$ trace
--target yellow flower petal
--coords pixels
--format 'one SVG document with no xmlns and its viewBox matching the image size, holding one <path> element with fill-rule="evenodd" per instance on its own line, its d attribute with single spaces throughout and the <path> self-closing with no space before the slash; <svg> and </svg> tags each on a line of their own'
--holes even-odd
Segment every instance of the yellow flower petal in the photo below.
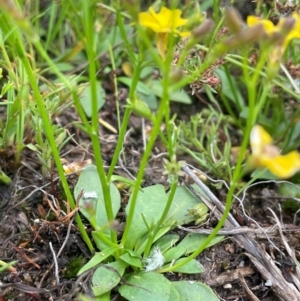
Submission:
<svg viewBox="0 0 300 301">
<path fill-rule="evenodd" d="M 286 18 L 281 18 L 276 26 L 269 20 L 260 19 L 260 18 L 253 16 L 248 16 L 247 21 L 248 26 L 250 27 L 254 26 L 258 24 L 262 24 L 265 31 L 267 35 L 271 36 L 275 33 L 280 33 L 283 35 L 284 39 L 281 47 L 282 49 L 282 53 L 284 52 L 288 45 L 290 41 L 296 38 L 300 38 L 300 17 L 297 13 L 293 12 L 292 17 Z M 289 33 L 285 33 L 287 29 L 286 26 L 287 26 L 286 22 L 291 19 L 290 18 L 294 19 L 295 23 Z"/>
<path fill-rule="evenodd" d="M 272 137 L 259 125 L 255 125 L 251 131 L 250 138 L 250 144 L 252 149 L 252 153 L 251 162 L 254 166 L 259 167 L 263 167 L 268 168 L 276 177 L 284 179 L 293 176 L 296 172 L 300 171 L 300 155 L 298 151 L 293 151 L 285 155 L 280 155 L 280 150 L 277 146 L 272 144 Z"/>
<path fill-rule="evenodd" d="M 298 38 L 300 38 L 300 16 L 296 13 L 295 12 L 292 14 L 292 18 L 295 20 L 295 24 L 293 28 L 288 34 L 286 38 L 286 39 L 288 42 L 293 39 Z"/>
<path fill-rule="evenodd" d="M 156 42 L 156 44 L 158 51 L 162 58 L 165 58 L 166 50 L 167 50 L 168 38 L 168 34 L 164 33 L 157 33 Z"/>
<path fill-rule="evenodd" d="M 162 26 L 159 21 L 156 17 L 154 11 L 154 14 L 150 12 L 153 10 L 152 6 L 149 10 L 149 12 L 145 12 L 139 13 L 139 22 L 141 26 L 147 27 L 151 29 L 156 32 L 160 32 L 160 30 Z"/>
<path fill-rule="evenodd" d="M 188 21 L 189 20 L 181 18 L 181 14 L 182 14 L 181 10 L 177 9 L 171 11 L 171 15 L 169 21 L 169 26 L 171 26 L 171 28 L 177 28 L 185 25 Z M 168 9 L 163 7 L 162 10 L 164 9 L 166 10 Z"/>
<path fill-rule="evenodd" d="M 181 18 L 181 13 L 182 13 L 179 9 L 171 10 L 165 7 L 162 7 L 159 13 L 156 13 L 152 7 L 150 7 L 148 12 L 139 13 L 139 22 L 141 26 L 147 27 L 158 33 L 169 33 L 173 32 L 181 35 L 186 33 L 180 33 L 176 28 L 180 27 L 186 24 L 189 20 Z"/>
<path fill-rule="evenodd" d="M 294 174 L 300 170 L 300 155 L 297 151 L 293 151 L 285 155 L 280 155 L 274 158 L 270 158 L 262 156 L 260 160 L 260 164 L 265 167 L 267 167 L 276 177 L 284 179 L 289 178 L 294 175 Z"/>
<path fill-rule="evenodd" d="M 258 24 L 262 24 L 265 31 L 268 35 L 269 35 L 275 32 L 275 31 L 279 31 L 275 28 L 277 27 L 269 20 L 267 20 L 261 19 L 255 16 L 250 15 L 250 16 L 247 17 L 247 25 L 250 27 L 252 27 Z"/>
<path fill-rule="evenodd" d="M 175 33 L 179 35 L 181 37 L 185 37 L 190 36 L 191 32 L 190 31 L 180 32 L 180 31 L 175 29 L 174 32 Z"/>
<path fill-rule="evenodd" d="M 251 131 L 250 138 L 250 143 L 253 155 L 258 155 L 262 153 L 265 147 L 265 146 L 273 144 L 272 143 L 272 137 L 265 131 L 263 127 L 259 125 L 255 125 L 252 129 Z"/>
</svg>

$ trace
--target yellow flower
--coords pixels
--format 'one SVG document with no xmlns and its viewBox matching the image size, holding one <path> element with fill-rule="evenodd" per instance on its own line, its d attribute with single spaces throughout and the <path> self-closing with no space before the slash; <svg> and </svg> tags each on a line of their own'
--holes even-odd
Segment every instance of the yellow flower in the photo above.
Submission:
<svg viewBox="0 0 300 301">
<path fill-rule="evenodd" d="M 272 37 L 275 34 L 281 33 L 284 37 L 282 45 L 282 51 L 283 53 L 291 40 L 296 38 L 300 38 L 300 16 L 296 13 L 294 12 L 291 17 L 285 18 L 281 18 L 277 25 L 276 26 L 269 20 L 261 19 L 255 16 L 248 16 L 247 19 L 247 23 L 249 27 L 256 26 L 254 25 L 260 24 L 263 26 L 264 30 L 268 36 Z M 291 22 L 295 22 L 292 25 Z M 288 30 L 288 33 L 285 32 Z M 287 27 L 291 26 L 291 28 Z"/>
<path fill-rule="evenodd" d="M 269 20 L 260 19 L 260 18 L 255 16 L 249 15 L 247 18 L 247 25 L 250 27 L 252 27 L 258 24 L 264 25 L 263 26 L 263 27 L 266 33 L 269 35 L 273 34 L 276 28 L 276 26 Z"/>
<path fill-rule="evenodd" d="M 177 28 L 185 25 L 188 21 L 187 19 L 183 19 L 180 17 L 182 12 L 178 9 L 172 10 L 167 9 L 166 7 L 162 7 L 160 12 L 156 13 L 152 7 L 150 7 L 148 12 L 143 12 L 139 14 L 139 22 L 142 26 L 150 28 L 154 31 L 158 33 L 175 33 L 181 36 L 185 36 L 189 35 L 189 32 L 180 32 Z"/>
<path fill-rule="evenodd" d="M 292 15 L 292 17 L 295 21 L 295 24 L 293 28 L 289 33 L 286 39 L 289 41 L 296 38 L 300 38 L 300 18 L 299 14 L 298 14 L 294 12 Z"/>
<path fill-rule="evenodd" d="M 148 12 L 139 13 L 139 23 L 140 25 L 151 29 L 157 33 L 156 42 L 157 47 L 159 52 L 162 57 L 165 57 L 166 49 L 167 49 L 168 37 L 170 33 L 176 34 L 182 37 L 188 36 L 191 32 L 180 32 L 177 28 L 184 25 L 189 21 L 186 19 L 181 19 L 181 13 L 182 13 L 179 9 L 171 10 L 165 7 L 162 7 L 159 13 L 156 13 L 152 7 L 150 7 Z"/>
<path fill-rule="evenodd" d="M 296 151 L 292 151 L 285 155 L 280 155 L 280 149 L 276 146 L 272 144 L 272 139 L 270 135 L 259 125 L 255 125 L 252 129 L 250 137 L 250 143 L 252 151 L 252 164 L 257 167 L 263 167 L 267 168 L 276 176 L 283 179 L 288 178 L 292 176 L 300 170 L 300 154 Z"/>
</svg>

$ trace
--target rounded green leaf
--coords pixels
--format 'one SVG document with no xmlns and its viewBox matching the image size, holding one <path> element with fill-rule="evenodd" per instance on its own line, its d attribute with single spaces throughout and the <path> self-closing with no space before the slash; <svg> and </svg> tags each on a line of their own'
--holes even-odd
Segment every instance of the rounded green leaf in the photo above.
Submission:
<svg viewBox="0 0 300 301">
<path fill-rule="evenodd" d="M 121 256 L 120 259 L 121 259 L 125 262 L 131 266 L 138 267 L 138 268 L 142 268 L 142 262 L 141 257 L 136 253 L 137 254 L 132 254 L 136 252 L 129 252 L 131 253 L 126 253 Z"/>
<path fill-rule="evenodd" d="M 141 93 L 145 95 L 148 95 L 152 93 L 150 88 L 146 85 L 143 82 L 139 81 L 136 88 L 137 92 Z M 117 80 L 122 83 L 128 86 L 129 87 L 131 87 L 132 83 L 132 78 L 124 77 L 118 77 Z"/>
<path fill-rule="evenodd" d="M 169 301 L 181 301 L 179 293 L 175 288 L 173 285 L 171 285 L 170 290 L 170 296 Z"/>
<path fill-rule="evenodd" d="M 74 196 L 76 200 L 83 189 L 82 197 L 79 202 L 80 208 L 80 212 L 89 220 L 94 219 L 99 227 L 107 223 L 108 220 L 105 208 L 102 186 L 97 171 L 96 166 L 90 165 L 83 169 L 80 175 L 77 183 L 74 190 Z M 110 184 L 110 192 L 114 217 L 116 216 L 120 208 L 121 199 L 120 194 L 117 188 L 114 184 Z"/>
<path fill-rule="evenodd" d="M 186 187 L 177 187 L 173 200 L 171 207 L 167 216 L 167 220 L 175 220 L 177 225 L 181 225 L 189 223 L 195 220 L 195 218 L 193 215 L 189 214 L 189 210 L 191 210 L 195 205 L 199 204 L 199 199 L 194 196 Z"/>
<path fill-rule="evenodd" d="M 177 90 L 179 91 L 175 91 L 169 92 L 169 97 L 171 101 L 187 104 L 191 104 L 191 99 L 189 95 L 183 90 Z M 163 88 L 162 83 L 158 80 L 153 80 L 151 83 L 151 89 L 154 94 L 159 97 L 162 98 L 163 94 Z"/>
<path fill-rule="evenodd" d="M 197 260 L 193 259 L 181 267 L 178 268 L 172 271 L 177 272 L 188 274 L 197 274 L 202 273 L 206 270 L 204 268 Z M 181 258 L 176 261 L 175 261 L 174 265 L 178 264 L 179 263 L 184 260 L 185 260 L 185 258 Z"/>
<path fill-rule="evenodd" d="M 199 248 L 201 244 L 205 241 L 208 236 L 208 235 L 203 234 L 199 233 L 188 233 L 184 238 L 178 245 L 178 247 L 184 247 L 186 250 L 186 254 L 189 254 L 193 252 Z M 224 236 L 218 235 L 214 237 L 207 247 L 209 247 L 223 240 Z"/>
<path fill-rule="evenodd" d="M 172 282 L 171 285 L 179 292 L 180 298 L 181 301 L 191 301 L 189 300 L 196 301 L 220 301 L 211 289 L 211 288 L 204 284 L 199 282 L 185 281 L 178 281 L 176 282 Z"/>
<path fill-rule="evenodd" d="M 90 117 L 92 116 L 92 107 L 91 90 L 90 85 L 87 85 L 85 89 L 83 91 L 81 95 L 80 100 L 82 106 L 87 116 Z M 105 92 L 103 88 L 102 87 L 100 82 L 97 82 L 97 111 L 104 105 L 105 101 Z"/>
<path fill-rule="evenodd" d="M 138 239 L 140 238 L 148 232 L 148 229 L 144 221 L 144 218 L 148 225 L 157 223 L 163 211 L 167 201 L 167 195 L 163 186 L 161 185 L 154 185 L 149 187 L 143 188 L 143 190 L 139 191 L 135 208 L 133 220 L 130 230 L 129 236 L 126 242 L 126 248 L 130 249 L 134 249 Z M 128 216 L 129 209 L 132 203 L 131 197 L 125 211 Z"/>
<path fill-rule="evenodd" d="M 92 288 L 95 297 L 102 295 L 110 291 L 121 281 L 121 277 L 123 276 L 125 269 L 128 265 L 126 263 L 120 260 L 115 262 L 114 262 L 98 267 L 94 273 L 92 280 L 93 285 Z"/>
<path fill-rule="evenodd" d="M 120 287 L 119 292 L 126 300 L 139 301 L 137 300 L 156 301 L 169 301 L 171 292 L 170 293 L 171 287 L 171 283 L 162 275 L 157 273 L 151 272 L 141 272 L 137 273 L 133 273 L 126 276 L 125 277 L 127 283 L 124 284 Z"/>
<path fill-rule="evenodd" d="M 165 259 L 166 264 L 167 263 L 172 261 L 172 260 L 180 258 L 181 256 L 185 254 L 186 250 L 186 248 L 182 246 L 177 246 L 170 249 L 163 254 Z"/>
<path fill-rule="evenodd" d="M 163 253 L 167 251 L 168 249 L 172 248 L 179 239 L 180 238 L 179 235 L 175 234 L 166 234 L 159 239 L 153 244 L 153 248 L 159 248 L 162 252 Z"/>
</svg>

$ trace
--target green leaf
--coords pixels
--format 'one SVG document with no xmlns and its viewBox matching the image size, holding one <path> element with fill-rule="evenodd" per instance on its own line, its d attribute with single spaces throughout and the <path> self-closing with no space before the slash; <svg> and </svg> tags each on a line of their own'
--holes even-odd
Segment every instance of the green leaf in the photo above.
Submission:
<svg viewBox="0 0 300 301">
<path fill-rule="evenodd" d="M 0 267 L 0 272 L 2 272 L 9 268 L 10 267 L 17 263 L 17 261 L 13 261 L 9 263 L 6 263 Z"/>
<path fill-rule="evenodd" d="M 111 301 L 111 293 L 110 291 L 108 292 L 107 293 L 97 297 L 97 298 L 91 300 L 94 301 Z"/>
<path fill-rule="evenodd" d="M 8 177 L 2 170 L 0 166 L 0 182 L 5 184 L 7 185 L 11 183 L 13 181 L 9 178 L 11 177 Z"/>
<path fill-rule="evenodd" d="M 197 260 L 193 259 L 184 265 L 172 271 L 177 272 L 188 274 L 197 274 L 202 273 L 206 270 L 204 268 Z M 178 262 L 179 263 L 184 260 L 185 260 L 185 258 L 181 258 L 177 260 L 176 260 L 174 264 L 175 266 Z"/>
<path fill-rule="evenodd" d="M 300 197 L 300 186 L 298 185 L 287 182 L 284 182 L 279 184 L 279 191 L 281 195 L 285 197 L 298 198 Z"/>
<path fill-rule="evenodd" d="M 239 108 L 243 108 L 245 105 L 243 97 L 239 89 L 239 87 L 236 81 L 232 75 L 229 80 L 227 76 L 227 75 L 223 69 L 220 68 L 214 71 L 220 77 L 222 85 L 222 93 L 229 99 Z"/>
<path fill-rule="evenodd" d="M 69 63 L 63 62 L 56 62 L 55 65 L 59 71 L 63 73 L 64 72 L 68 72 L 74 69 L 74 65 Z M 56 75 L 55 71 L 50 68 L 49 68 L 47 72 L 50 74 Z"/>
<path fill-rule="evenodd" d="M 168 221 L 173 221 L 175 220 L 177 225 L 180 225 L 187 224 L 195 220 L 195 217 L 190 214 L 189 215 L 189 210 L 199 203 L 199 199 L 192 194 L 186 187 L 177 187 L 173 200 L 173 201 L 166 219 Z"/>
<path fill-rule="evenodd" d="M 163 254 L 164 253 L 169 249 L 172 248 L 179 239 L 180 238 L 179 235 L 175 234 L 168 234 L 163 236 L 159 239 L 153 244 L 153 248 L 159 248 Z"/>
<path fill-rule="evenodd" d="M 94 218 L 96 218 L 96 223 L 99 227 L 107 223 L 108 220 L 105 208 L 102 186 L 97 171 L 96 166 L 90 165 L 83 169 L 80 175 L 77 183 L 74 190 L 74 196 L 76 200 L 83 189 L 83 195 L 79 202 L 80 211 L 89 221 Z M 116 216 L 120 208 L 121 199 L 120 194 L 118 190 L 114 184 L 110 184 L 110 192 L 114 217 Z"/>
<path fill-rule="evenodd" d="M 179 292 L 180 298 L 181 301 L 185 301 L 189 300 L 196 301 L 220 301 L 211 289 L 211 288 L 202 283 L 189 281 L 179 281 L 175 282 L 171 282 L 171 285 Z"/>
<path fill-rule="evenodd" d="M 246 121 L 249 117 L 249 107 L 246 106 L 242 107 L 242 108 L 240 112 L 239 117 L 245 119 Z"/>
<path fill-rule="evenodd" d="M 208 235 L 203 234 L 199 233 L 188 233 L 184 238 L 178 245 L 178 247 L 184 247 L 186 250 L 186 254 L 189 254 L 193 252 L 198 249 L 208 236 Z M 207 248 L 216 244 L 223 240 L 224 236 L 218 235 L 215 237 L 214 237 L 207 247 Z"/>
<path fill-rule="evenodd" d="M 217 94 L 218 92 L 209 85 L 205 84 L 203 84 L 204 88 L 208 90 L 208 91 L 212 93 Z"/>
<path fill-rule="evenodd" d="M 105 54 L 110 50 L 108 49 L 113 49 L 113 55 L 116 62 L 115 62 L 117 67 L 119 67 L 120 63 L 122 62 L 121 58 L 122 58 L 121 52 L 124 51 L 123 47 L 115 47 L 124 43 L 124 40 L 119 26 L 113 26 L 109 28 L 109 31 L 105 30 L 100 30 L 100 31 L 96 36 L 97 46 L 96 53 L 101 55 Z M 127 38 L 133 35 L 133 28 L 130 24 L 125 24 L 124 27 L 126 34 Z M 129 43 L 133 42 L 135 40 L 133 39 L 128 39 Z"/>
<path fill-rule="evenodd" d="M 272 121 L 264 116 L 265 115 L 261 114 L 258 116 L 257 123 L 259 124 L 265 127 L 265 128 L 269 128 Z M 243 106 L 240 111 L 239 115 L 240 119 L 244 119 L 247 120 L 249 117 L 249 107 L 247 106 Z"/>
<path fill-rule="evenodd" d="M 114 252 L 118 250 L 120 248 L 115 247 L 112 247 L 95 254 L 83 267 L 79 270 L 78 275 L 80 275 L 86 271 L 94 267 L 99 264 L 104 260 L 114 253 Z"/>
<path fill-rule="evenodd" d="M 97 268 L 93 275 L 92 282 L 93 284 L 92 289 L 95 296 L 96 297 L 104 294 L 112 290 L 120 281 L 125 271 L 125 269 L 128 265 L 124 262 L 121 260 L 119 260 L 114 262 L 101 266 Z"/>
<path fill-rule="evenodd" d="M 182 246 L 177 246 L 170 249 L 166 252 L 163 254 L 165 259 L 166 264 L 167 263 L 172 261 L 172 260 L 180 258 L 180 257 L 186 253 L 186 248 Z"/>
<path fill-rule="evenodd" d="M 86 295 L 81 294 L 80 293 L 77 297 L 79 301 L 111 301 L 110 292 L 106 294 L 98 297 L 97 298 L 93 298 Z"/>
<path fill-rule="evenodd" d="M 158 106 L 158 101 L 155 95 L 152 93 L 148 95 L 142 93 L 138 93 L 139 96 L 141 100 L 145 102 L 151 110 L 157 110 Z"/>
<path fill-rule="evenodd" d="M 105 244 L 99 232 L 100 231 L 92 231 L 92 237 L 96 245 L 99 250 L 103 250 L 109 247 L 107 244 Z M 104 228 L 101 234 L 107 238 L 109 240 L 111 240 L 111 236 L 110 233 L 103 233 L 107 230 L 105 229 Z"/>
<path fill-rule="evenodd" d="M 170 293 L 169 301 L 181 301 L 180 295 L 179 293 L 172 284 L 171 282 Z"/>
<path fill-rule="evenodd" d="M 140 254 L 141 254 L 144 252 L 149 235 L 147 232 L 145 235 L 143 235 L 140 239 L 139 238 L 135 247 L 137 252 Z M 171 229 L 172 225 L 171 223 L 171 225 L 163 227 L 161 227 L 158 231 L 158 232 L 154 238 L 153 242 L 155 242 Z"/>
<path fill-rule="evenodd" d="M 143 68 L 140 74 L 140 78 L 143 79 L 148 78 L 146 77 L 151 77 L 151 76 L 153 73 L 154 68 L 151 66 L 147 66 Z"/>
<path fill-rule="evenodd" d="M 117 182 L 115 181 L 119 182 L 124 183 L 130 186 L 135 187 L 136 182 L 135 181 L 122 176 L 116 175 L 112 175 L 111 178 L 111 182 Z"/>
<path fill-rule="evenodd" d="M 187 104 L 191 104 L 191 99 L 189 95 L 183 90 L 179 90 L 181 91 L 170 92 L 169 95 L 170 100 L 176 102 Z M 150 87 L 154 94 L 159 97 L 162 98 L 163 94 L 163 88 L 161 82 L 158 80 L 153 80 L 151 83 Z"/>
<path fill-rule="evenodd" d="M 142 262 L 141 258 L 138 254 L 138 253 L 131 251 L 130 253 L 126 253 L 121 256 L 120 259 L 121 259 L 125 262 L 131 266 L 137 267 L 138 268 L 142 268 Z"/>
<path fill-rule="evenodd" d="M 271 180 L 277 180 L 279 179 L 268 170 L 269 169 L 264 168 L 260 168 L 253 171 L 250 176 L 252 178 L 258 179 Z"/>
<path fill-rule="evenodd" d="M 92 102 L 91 89 L 90 85 L 87 85 L 85 89 L 82 93 L 80 97 L 80 102 L 87 116 L 90 117 L 92 116 Z M 97 82 L 97 111 L 99 111 L 101 109 L 105 102 L 105 92 L 103 88 L 102 87 L 100 82 Z"/>
<path fill-rule="evenodd" d="M 143 82 L 139 81 L 136 88 L 137 92 L 147 95 L 153 94 L 150 88 L 146 85 Z M 131 87 L 132 83 L 132 78 L 126 77 L 118 77 L 117 80 L 125 85 L 129 87 Z"/>
<path fill-rule="evenodd" d="M 30 143 L 25 145 L 27 146 L 26 147 L 35 152 L 40 153 L 38 149 L 34 144 Z"/>
<path fill-rule="evenodd" d="M 157 273 L 151 272 L 140 272 L 138 273 L 133 273 L 125 276 L 126 281 L 131 284 L 129 285 L 125 284 L 120 287 L 119 292 L 123 298 L 124 297 L 127 300 L 138 301 L 136 300 L 158 301 L 169 301 L 170 296 L 171 284 L 163 275 Z"/>
<path fill-rule="evenodd" d="M 155 185 L 143 189 L 143 190 L 138 193 L 133 220 L 128 238 L 126 242 L 126 248 L 133 249 L 137 242 L 137 240 L 147 233 L 148 233 L 148 230 L 141 215 L 143 214 L 145 219 L 149 225 L 157 223 L 164 209 L 165 205 L 167 201 L 167 196 L 164 189 L 163 185 Z M 129 202 L 125 210 L 127 216 L 132 202 L 131 196 Z"/>
<path fill-rule="evenodd" d="M 135 98 L 137 99 L 133 100 L 127 99 L 128 106 L 131 110 L 131 111 L 139 116 L 143 117 L 150 120 L 153 120 L 154 117 L 151 110 L 147 104 L 143 101 L 137 97 Z"/>
</svg>

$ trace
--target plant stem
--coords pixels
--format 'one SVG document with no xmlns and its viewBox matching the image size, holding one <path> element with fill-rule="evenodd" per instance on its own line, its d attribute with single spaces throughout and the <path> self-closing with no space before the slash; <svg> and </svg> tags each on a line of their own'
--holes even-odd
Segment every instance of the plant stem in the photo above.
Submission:
<svg viewBox="0 0 300 301">
<path fill-rule="evenodd" d="M 225 209 L 222 216 L 217 225 L 210 235 L 206 239 L 194 252 L 179 263 L 169 267 L 163 268 L 157 272 L 162 273 L 173 271 L 189 262 L 191 260 L 195 258 L 208 246 L 211 241 L 218 233 L 224 224 L 230 211 L 234 199 L 233 197 L 236 187 L 241 176 L 242 163 L 244 159 L 247 146 L 250 135 L 251 130 L 259 112 L 255 109 L 256 101 L 256 88 L 258 83 L 259 77 L 257 76 L 261 71 L 264 65 L 265 58 L 263 54 L 257 64 L 258 68 L 252 77 L 249 77 L 247 66 L 247 60 L 245 55 L 244 63 L 245 65 L 243 69 L 244 73 L 244 80 L 247 84 L 248 90 L 249 114 L 247 121 L 246 130 L 245 130 L 240 150 L 233 176 L 228 193 L 226 199 Z M 259 103 L 264 102 L 270 87 L 269 83 L 262 94 Z"/>
<path fill-rule="evenodd" d="M 169 193 L 167 202 L 163 212 L 160 219 L 155 226 L 151 232 L 151 233 L 148 238 L 146 246 L 144 252 L 144 257 L 150 256 L 149 255 L 150 251 L 153 241 L 157 234 L 159 230 L 161 225 L 164 221 L 167 215 L 172 204 L 173 200 L 177 187 L 178 181 L 173 181 L 175 182 L 172 182 Z"/>
<path fill-rule="evenodd" d="M 92 143 L 93 150 L 97 169 L 103 192 L 104 203 L 108 221 L 114 220 L 110 190 L 110 187 L 107 181 L 102 157 L 101 148 L 101 144 L 99 140 L 98 133 L 99 124 L 98 120 L 97 91 L 96 68 L 95 62 L 94 39 L 94 27 L 92 17 L 92 7 L 88 1 L 83 1 L 82 4 L 83 4 L 84 26 L 86 38 L 86 49 L 89 62 L 89 76 L 91 93 L 92 109 L 92 119 L 91 130 L 89 133 Z M 110 231 L 111 239 L 113 243 L 117 244 L 117 236 L 115 231 Z"/>
<path fill-rule="evenodd" d="M 111 163 L 110 166 L 107 177 L 108 181 L 110 181 L 111 177 L 112 176 L 119 157 L 120 152 L 123 146 L 124 140 L 125 135 L 129 121 L 131 110 L 129 106 L 127 106 L 125 110 L 124 116 L 122 122 L 115 151 L 114 152 L 113 158 Z M 135 67 L 131 85 L 130 87 L 129 96 L 130 101 L 134 102 L 135 101 L 135 97 L 136 89 L 138 83 L 141 70 L 141 66 L 143 61 L 143 55 L 140 54 L 136 67 Z"/>
<path fill-rule="evenodd" d="M 34 98 L 37 104 L 43 123 L 44 123 L 45 133 L 46 136 L 53 153 L 53 157 L 56 164 L 58 173 L 64 190 L 68 201 L 72 209 L 75 209 L 75 203 L 68 185 L 60 159 L 59 152 L 55 142 L 51 122 L 48 116 L 43 99 L 40 93 L 36 77 L 32 69 L 21 38 L 20 32 L 15 30 L 13 33 L 14 42 L 13 44 L 26 72 L 33 92 Z M 68 82 L 61 74 L 57 68 L 52 62 L 43 48 L 38 38 L 37 39 L 35 34 L 30 27 L 30 24 L 26 20 L 22 23 L 17 20 L 15 14 L 8 15 L 14 24 L 20 27 L 29 38 L 38 51 L 50 64 L 56 72 L 60 78 L 64 79 L 64 82 Z M 90 251 L 92 252 L 94 248 L 86 232 L 82 222 L 79 215 L 77 213 L 75 219 L 82 236 Z M 34 37 L 29 37 L 31 33 Z M 66 85 L 70 87 L 70 84 Z M 4 19 L 4 16 L 1 17 Z M 10 23 L 8 19 L 8 23 Z"/>
<path fill-rule="evenodd" d="M 73 198 L 66 178 L 64 172 L 60 159 L 59 152 L 55 140 L 53 133 L 51 122 L 48 116 L 43 99 L 40 94 L 35 75 L 32 70 L 21 41 L 21 39 L 17 39 L 16 41 L 21 52 L 19 54 L 27 74 L 39 111 L 44 124 L 46 137 L 51 147 L 53 155 L 56 165 L 59 176 L 68 201 L 70 203 L 71 209 L 75 209 L 76 206 Z M 82 236 L 91 253 L 94 249 L 93 246 L 89 238 L 82 222 L 79 215 L 76 213 L 75 219 Z"/>
</svg>

